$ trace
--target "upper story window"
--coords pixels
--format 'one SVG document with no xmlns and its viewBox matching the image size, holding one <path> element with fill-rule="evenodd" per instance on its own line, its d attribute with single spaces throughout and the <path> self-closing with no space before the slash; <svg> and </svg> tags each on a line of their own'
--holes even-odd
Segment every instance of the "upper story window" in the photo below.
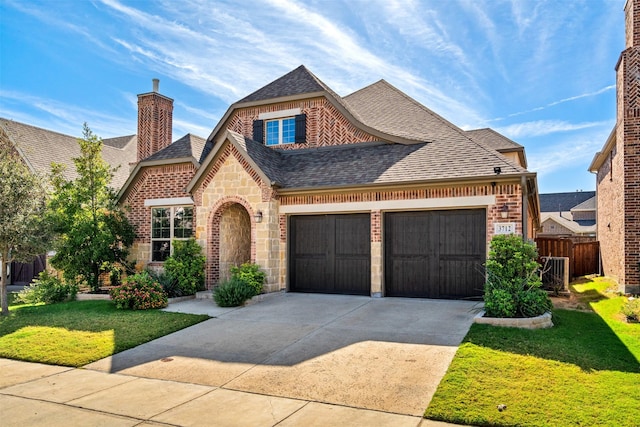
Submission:
<svg viewBox="0 0 640 427">
<path fill-rule="evenodd" d="M 174 206 L 170 207 L 152 207 L 151 242 L 152 250 L 151 261 L 161 262 L 165 261 L 172 253 L 172 240 L 186 240 L 193 236 L 193 207 L 187 206 Z"/>
<path fill-rule="evenodd" d="M 260 114 L 258 119 L 253 122 L 253 140 L 257 141 L 269 146 L 275 146 L 283 144 L 302 143 L 306 142 L 306 115 L 301 113 L 300 107 L 295 109 L 285 110 L 263 113 Z"/>
<path fill-rule="evenodd" d="M 294 116 L 289 118 L 277 119 L 266 121 L 266 145 L 273 145 L 295 143 L 295 120 Z"/>
</svg>

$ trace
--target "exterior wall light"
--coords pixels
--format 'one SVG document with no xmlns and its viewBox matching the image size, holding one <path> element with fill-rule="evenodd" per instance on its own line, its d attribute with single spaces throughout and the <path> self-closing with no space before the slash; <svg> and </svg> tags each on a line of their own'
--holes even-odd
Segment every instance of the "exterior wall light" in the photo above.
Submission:
<svg viewBox="0 0 640 427">
<path fill-rule="evenodd" d="M 256 223 L 261 223 L 263 218 L 263 213 L 261 211 L 257 211 L 254 217 Z"/>
<path fill-rule="evenodd" d="M 509 208 L 506 202 L 502 207 L 501 206 L 500 213 L 502 218 L 505 219 L 508 217 L 509 209 Z"/>
</svg>

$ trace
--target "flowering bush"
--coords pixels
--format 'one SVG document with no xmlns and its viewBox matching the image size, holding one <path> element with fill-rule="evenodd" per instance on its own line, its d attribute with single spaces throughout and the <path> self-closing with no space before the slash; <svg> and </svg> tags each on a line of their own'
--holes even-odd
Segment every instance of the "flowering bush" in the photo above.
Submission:
<svg viewBox="0 0 640 427">
<path fill-rule="evenodd" d="M 164 292 L 160 284 L 155 281 L 147 272 L 142 272 L 129 277 L 125 280 L 123 285 L 111 289 L 110 296 L 115 303 L 117 308 L 139 310 L 162 308 L 167 306 L 168 302 L 167 296 Z"/>
</svg>

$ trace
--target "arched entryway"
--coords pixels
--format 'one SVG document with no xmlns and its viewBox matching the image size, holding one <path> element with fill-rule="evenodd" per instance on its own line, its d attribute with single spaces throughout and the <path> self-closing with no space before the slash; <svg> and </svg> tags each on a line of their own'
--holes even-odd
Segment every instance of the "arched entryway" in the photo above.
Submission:
<svg viewBox="0 0 640 427">
<path fill-rule="evenodd" d="M 212 211 L 210 233 L 210 243 L 208 248 L 207 265 L 207 284 L 209 288 L 228 278 L 230 267 L 247 262 L 255 262 L 255 225 L 253 215 L 253 211 L 246 201 L 239 198 L 232 197 L 219 201 Z"/>
</svg>

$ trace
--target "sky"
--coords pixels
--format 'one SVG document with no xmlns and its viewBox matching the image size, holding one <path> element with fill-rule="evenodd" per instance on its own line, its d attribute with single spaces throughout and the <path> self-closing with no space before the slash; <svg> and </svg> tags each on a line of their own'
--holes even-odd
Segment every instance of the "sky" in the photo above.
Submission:
<svg viewBox="0 0 640 427">
<path fill-rule="evenodd" d="M 84 121 L 102 139 L 137 133 L 137 94 L 151 92 L 153 77 L 160 80 L 160 93 L 174 99 L 173 136 L 175 141 L 186 133 L 207 137 L 231 104 L 303 64 L 341 97 L 383 79 L 464 130 L 490 127 L 525 147 L 529 170 L 537 173 L 540 193 L 595 190 L 595 176 L 587 171 L 594 154 L 601 149 L 615 124 L 615 65 L 624 46 L 624 0 L 321 0 L 214 0 L 149 1 L 97 0 L 0 0 L 0 117 L 79 137 Z"/>
</svg>

